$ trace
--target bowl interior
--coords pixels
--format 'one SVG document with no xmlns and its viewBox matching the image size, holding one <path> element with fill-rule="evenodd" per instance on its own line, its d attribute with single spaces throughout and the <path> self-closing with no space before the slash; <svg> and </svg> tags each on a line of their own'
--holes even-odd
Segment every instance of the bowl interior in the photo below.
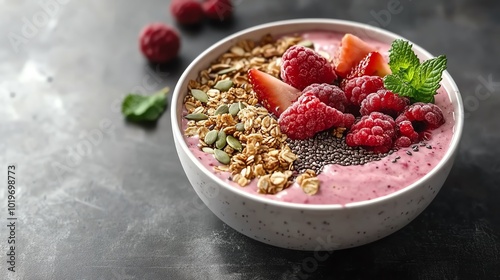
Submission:
<svg viewBox="0 0 500 280">
<path fill-rule="evenodd" d="M 243 39 L 259 40 L 263 35 L 270 34 L 276 36 L 287 34 L 299 33 L 307 31 L 330 31 L 344 33 L 351 33 L 360 37 L 372 39 L 384 43 L 389 44 L 394 40 L 402 37 L 396 34 L 368 25 L 348 21 L 327 19 L 302 19 L 300 20 L 290 20 L 264 24 L 241 31 L 223 39 L 209 48 L 197 57 L 187 68 L 176 85 L 172 99 L 172 125 L 174 137 L 179 141 L 180 147 L 189 155 L 189 160 L 196 162 L 197 158 L 192 154 L 183 138 L 182 123 L 183 100 L 187 92 L 187 86 L 189 81 L 197 78 L 199 72 L 207 67 L 213 61 L 237 42 Z M 242 196 L 269 204 L 276 204 L 286 207 L 308 209 L 325 210 L 348 207 L 358 207 L 368 204 L 381 202 L 417 186 L 442 168 L 445 163 L 452 160 L 462 135 L 463 121 L 463 105 L 459 91 L 455 83 L 446 70 L 443 75 L 442 85 L 448 94 L 454 109 L 454 116 L 455 120 L 454 133 L 448 150 L 437 166 L 430 172 L 416 182 L 396 192 L 367 201 L 356 202 L 345 205 L 332 204 L 328 205 L 311 205 L 283 202 L 271 200 L 244 192 L 228 184 L 217 177 L 209 170 L 205 168 L 200 169 L 222 187 L 238 193 Z M 415 52 L 420 59 L 431 59 L 432 55 L 417 45 L 412 43 Z"/>
</svg>

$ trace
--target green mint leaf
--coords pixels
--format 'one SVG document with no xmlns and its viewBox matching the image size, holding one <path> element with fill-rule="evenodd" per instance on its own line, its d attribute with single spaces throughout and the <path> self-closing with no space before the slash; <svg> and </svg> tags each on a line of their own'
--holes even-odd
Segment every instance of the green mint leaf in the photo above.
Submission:
<svg viewBox="0 0 500 280">
<path fill-rule="evenodd" d="M 393 73 L 402 73 L 406 80 L 411 80 L 415 73 L 415 69 L 419 66 L 420 62 L 418 58 L 412 49 L 412 45 L 407 41 L 397 39 L 391 44 L 391 48 L 389 52 L 389 64 L 390 68 Z"/>
<path fill-rule="evenodd" d="M 441 56 L 428 60 L 424 62 L 418 67 L 416 72 L 418 73 L 412 81 L 412 85 L 417 88 L 422 98 L 426 97 L 428 99 L 434 95 L 440 86 L 440 82 L 442 79 L 442 73 L 446 68 L 447 60 L 445 56 L 441 55 Z"/>
<path fill-rule="evenodd" d="M 398 39 L 393 42 L 389 51 L 389 63 L 392 73 L 384 78 L 384 84 L 386 88 L 401 96 L 405 96 L 410 98 L 412 102 L 434 102 L 434 96 L 439 88 L 443 72 L 446 68 L 447 60 L 445 56 L 440 56 L 420 63 L 419 59 L 413 51 L 411 43 Z"/>
<path fill-rule="evenodd" d="M 133 121 L 155 121 L 161 116 L 165 109 L 166 105 L 166 95 L 170 89 L 167 87 L 152 95 L 147 96 L 135 94 L 128 94 L 125 98 L 122 103 L 122 113 L 128 120 Z"/>
<path fill-rule="evenodd" d="M 388 75 L 384 78 L 384 86 L 389 90 L 401 96 L 404 96 L 412 98 L 416 95 L 416 91 L 405 79 L 403 76 L 397 73 L 392 74 Z"/>
</svg>

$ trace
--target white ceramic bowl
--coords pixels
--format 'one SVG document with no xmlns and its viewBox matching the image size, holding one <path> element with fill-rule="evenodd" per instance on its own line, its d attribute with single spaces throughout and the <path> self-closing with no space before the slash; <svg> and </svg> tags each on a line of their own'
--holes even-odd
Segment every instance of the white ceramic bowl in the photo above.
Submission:
<svg viewBox="0 0 500 280">
<path fill-rule="evenodd" d="M 229 49 L 233 44 L 242 39 L 257 39 L 268 33 L 275 35 L 314 30 L 321 30 L 352 33 L 361 37 L 369 37 L 388 44 L 400 36 L 371 26 L 347 21 L 324 19 L 303 19 L 276 22 L 258 26 L 241 31 L 220 41 L 198 56 L 185 71 L 177 83 L 172 100 L 172 124 L 175 143 L 180 161 L 189 180 L 199 197 L 213 213 L 232 228 L 249 237 L 268 244 L 285 248 L 303 250 L 333 250 L 359 246 L 382 238 L 402 228 L 423 211 L 434 198 L 446 179 L 452 166 L 462 133 L 463 123 L 463 105 L 457 86 L 447 71 L 443 76 L 442 85 L 449 94 L 454 107 L 455 121 L 454 134 L 447 152 L 437 166 L 423 178 L 403 189 L 388 195 L 371 200 L 342 205 L 311 205 L 288 203 L 270 200 L 256 195 L 252 195 L 228 184 L 214 175 L 211 171 L 204 167 L 190 151 L 183 137 L 182 122 L 183 99 L 186 94 L 189 80 L 196 79 L 198 72 L 205 68 L 217 57 Z M 414 43 L 414 50 L 421 59 L 429 59 L 433 56 Z"/>
</svg>

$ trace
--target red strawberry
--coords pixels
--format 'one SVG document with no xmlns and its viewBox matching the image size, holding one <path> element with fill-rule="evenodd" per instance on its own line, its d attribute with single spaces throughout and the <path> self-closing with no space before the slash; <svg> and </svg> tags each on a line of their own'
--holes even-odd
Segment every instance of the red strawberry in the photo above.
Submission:
<svg viewBox="0 0 500 280">
<path fill-rule="evenodd" d="M 368 53 L 376 51 L 376 49 L 368 44 L 357 36 L 348 33 L 342 38 L 340 48 L 334 60 L 336 74 L 345 79 L 352 70 Z"/>
<path fill-rule="evenodd" d="M 301 91 L 266 73 L 254 68 L 248 71 L 249 80 L 252 85 L 260 104 L 266 108 L 271 113 L 278 117 L 280 116 L 282 112 L 286 109 L 301 95 Z"/>
<path fill-rule="evenodd" d="M 351 79 L 355 77 L 368 76 L 376 76 L 383 77 L 391 73 L 390 67 L 382 55 L 378 52 L 370 52 L 356 65 L 346 79 Z"/>
</svg>

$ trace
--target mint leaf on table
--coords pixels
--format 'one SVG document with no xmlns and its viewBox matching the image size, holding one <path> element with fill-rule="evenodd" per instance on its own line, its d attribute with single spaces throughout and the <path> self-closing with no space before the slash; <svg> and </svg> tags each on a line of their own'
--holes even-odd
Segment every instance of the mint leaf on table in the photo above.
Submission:
<svg viewBox="0 0 500 280">
<path fill-rule="evenodd" d="M 413 51 L 410 43 L 401 39 L 397 39 L 392 43 L 389 56 L 389 63 L 392 73 L 384 78 L 384 84 L 386 88 L 401 96 L 409 97 L 414 102 L 434 102 L 434 96 L 439 88 L 443 72 L 446 68 L 447 59 L 443 55 L 420 63 L 419 59 Z"/>
<path fill-rule="evenodd" d="M 169 88 L 167 87 L 153 94 L 148 96 L 135 94 L 128 94 L 125 98 L 122 103 L 122 113 L 128 120 L 133 121 L 155 121 L 161 116 L 165 109 L 167 100 L 166 98 Z"/>
</svg>

